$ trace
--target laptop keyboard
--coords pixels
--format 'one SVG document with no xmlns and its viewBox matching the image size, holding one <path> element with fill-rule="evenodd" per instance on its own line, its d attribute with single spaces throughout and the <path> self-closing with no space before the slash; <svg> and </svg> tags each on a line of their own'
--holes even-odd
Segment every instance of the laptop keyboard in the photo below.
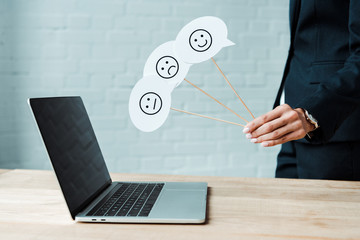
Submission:
<svg viewBox="0 0 360 240">
<path fill-rule="evenodd" d="M 119 187 L 116 187 L 101 200 L 86 216 L 112 216 L 147 217 L 156 201 L 165 183 L 119 183 Z"/>
</svg>

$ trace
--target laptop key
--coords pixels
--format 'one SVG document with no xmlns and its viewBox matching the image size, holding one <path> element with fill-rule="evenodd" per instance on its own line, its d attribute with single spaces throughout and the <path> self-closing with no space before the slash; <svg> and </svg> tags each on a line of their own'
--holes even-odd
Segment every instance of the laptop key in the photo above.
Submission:
<svg viewBox="0 0 360 240">
<path fill-rule="evenodd" d="M 120 216 L 126 216 L 128 212 L 128 209 L 122 209 L 115 215 Z"/>
<path fill-rule="evenodd" d="M 107 211 L 109 212 L 104 215 L 106 216 L 115 216 L 116 212 L 117 214 L 118 209 L 113 209 L 109 211 Z"/>
</svg>

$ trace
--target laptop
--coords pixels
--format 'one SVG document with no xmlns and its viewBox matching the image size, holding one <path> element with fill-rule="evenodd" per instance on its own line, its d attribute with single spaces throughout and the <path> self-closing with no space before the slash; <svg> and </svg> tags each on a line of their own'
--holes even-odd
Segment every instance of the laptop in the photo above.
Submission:
<svg viewBox="0 0 360 240">
<path fill-rule="evenodd" d="M 86 110 L 82 100 L 79 96 L 71 97 L 30 98 L 28 101 L 33 113 L 66 202 L 71 215 L 75 221 L 86 222 L 146 223 L 204 223 L 206 216 L 207 182 L 113 182 L 111 179 Z"/>
</svg>

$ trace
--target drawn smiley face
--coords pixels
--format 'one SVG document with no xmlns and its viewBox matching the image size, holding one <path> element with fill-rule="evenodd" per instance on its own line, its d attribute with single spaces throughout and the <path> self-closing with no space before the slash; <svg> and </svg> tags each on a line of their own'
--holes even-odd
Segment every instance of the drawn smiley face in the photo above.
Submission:
<svg viewBox="0 0 360 240">
<path fill-rule="evenodd" d="M 203 29 L 197 29 L 191 34 L 189 39 L 189 43 L 192 49 L 198 52 L 203 52 L 207 50 L 211 47 L 212 42 L 212 38 L 211 34 L 207 31 Z"/>
<path fill-rule="evenodd" d="M 173 77 L 178 73 L 179 69 L 179 65 L 177 61 L 174 57 L 170 56 L 163 56 L 157 61 L 156 66 L 156 70 L 157 72 L 162 78 L 169 79 Z"/>
<path fill-rule="evenodd" d="M 156 114 L 161 110 L 162 106 L 162 100 L 160 96 L 157 93 L 153 92 L 147 92 L 149 93 L 145 93 L 141 98 L 139 102 L 140 109 L 146 114 L 148 115 L 152 115 Z"/>
</svg>

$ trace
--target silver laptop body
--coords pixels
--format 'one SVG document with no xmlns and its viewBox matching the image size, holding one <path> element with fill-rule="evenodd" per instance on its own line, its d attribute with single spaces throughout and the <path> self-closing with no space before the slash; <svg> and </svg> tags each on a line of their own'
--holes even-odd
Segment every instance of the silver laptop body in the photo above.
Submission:
<svg viewBox="0 0 360 240">
<path fill-rule="evenodd" d="M 166 223 L 201 223 L 205 222 L 206 215 L 207 183 L 203 182 L 112 182 L 87 113 L 81 98 L 77 97 L 32 98 L 28 100 L 52 164 L 71 215 L 75 221 L 86 222 Z"/>
</svg>

